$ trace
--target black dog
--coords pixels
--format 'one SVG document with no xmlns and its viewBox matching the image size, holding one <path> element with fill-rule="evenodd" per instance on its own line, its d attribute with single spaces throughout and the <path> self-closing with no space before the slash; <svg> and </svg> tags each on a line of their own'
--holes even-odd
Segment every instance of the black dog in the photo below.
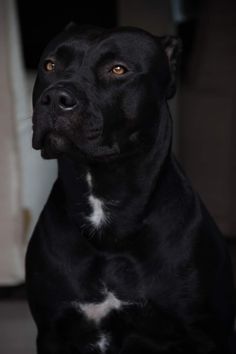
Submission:
<svg viewBox="0 0 236 354">
<path fill-rule="evenodd" d="M 121 28 L 107 31 L 95 28 L 79 28 L 72 25 L 51 42 L 42 55 L 33 94 L 33 147 L 41 150 L 43 158 L 58 158 L 59 173 L 47 203 L 43 210 L 29 245 L 26 261 L 27 285 L 30 307 L 38 329 L 37 345 L 39 354 L 82 354 L 86 353 L 127 354 L 230 354 L 230 340 L 233 330 L 234 311 L 231 267 L 223 238 L 171 153 L 172 124 L 166 100 L 174 95 L 176 67 L 179 45 L 175 37 L 156 37 L 142 30 L 131 28 Z"/>
</svg>

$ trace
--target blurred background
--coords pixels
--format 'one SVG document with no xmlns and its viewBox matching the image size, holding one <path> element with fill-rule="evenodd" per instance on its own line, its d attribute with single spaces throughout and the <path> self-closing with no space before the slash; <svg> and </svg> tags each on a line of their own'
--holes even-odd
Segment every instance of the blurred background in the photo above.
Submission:
<svg viewBox="0 0 236 354">
<path fill-rule="evenodd" d="M 120 25 L 138 26 L 157 35 L 173 34 L 179 36 L 183 43 L 182 59 L 179 72 L 179 82 L 177 94 L 170 102 L 174 123 L 174 151 L 225 237 L 231 254 L 236 275 L 236 222 L 236 141 L 235 137 L 236 131 L 236 0 L 100 0 L 32 1 L 0 0 L 0 167 L 0 353 L 5 354 L 35 354 L 35 328 L 25 300 L 24 275 L 24 259 L 26 247 L 35 223 L 46 200 L 57 172 L 56 162 L 42 160 L 39 153 L 31 148 L 31 95 L 38 61 L 43 49 L 50 39 L 72 21 L 82 24 L 93 24 L 108 28 Z"/>
</svg>

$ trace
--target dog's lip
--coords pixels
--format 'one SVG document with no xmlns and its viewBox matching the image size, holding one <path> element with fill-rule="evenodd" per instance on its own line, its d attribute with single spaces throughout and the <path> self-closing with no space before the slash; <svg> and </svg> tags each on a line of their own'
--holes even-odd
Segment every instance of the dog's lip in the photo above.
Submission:
<svg viewBox="0 0 236 354">
<path fill-rule="evenodd" d="M 71 142 L 63 135 L 56 132 L 50 132 L 44 136 L 42 142 L 41 149 L 40 147 L 41 152 L 41 156 L 45 159 L 52 159 L 57 158 L 62 155 L 69 151 L 71 148 Z"/>
<path fill-rule="evenodd" d="M 101 135 L 96 131 L 91 132 L 86 136 L 81 137 L 79 144 L 72 140 L 68 137 L 62 132 L 57 131 L 53 129 L 48 129 L 40 136 L 33 136 L 33 148 L 37 150 L 41 150 L 41 154 L 43 158 L 57 158 L 59 155 L 72 152 L 74 153 L 76 150 L 84 155 L 85 158 L 92 161 L 103 162 L 113 160 L 119 156 L 120 152 L 119 146 L 116 143 L 111 146 L 103 145 L 100 139 Z"/>
<path fill-rule="evenodd" d="M 42 148 L 44 139 L 47 133 L 44 133 L 42 137 L 42 134 L 38 134 L 36 129 L 35 128 L 33 124 L 33 130 L 32 143 L 32 147 L 36 150 L 40 150 Z"/>
<path fill-rule="evenodd" d="M 59 151 L 64 151 L 65 147 L 65 145 L 71 144 L 71 143 L 67 137 L 65 135 L 55 131 L 51 130 L 49 131 L 48 131 L 42 136 L 41 136 L 39 140 L 33 139 L 33 148 L 37 150 L 45 150 L 49 147 L 51 147 Z"/>
</svg>

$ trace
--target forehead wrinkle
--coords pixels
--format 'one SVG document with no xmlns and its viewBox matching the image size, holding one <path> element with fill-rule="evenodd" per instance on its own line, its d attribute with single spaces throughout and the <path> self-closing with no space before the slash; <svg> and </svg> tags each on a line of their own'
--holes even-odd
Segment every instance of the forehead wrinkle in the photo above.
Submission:
<svg viewBox="0 0 236 354">
<path fill-rule="evenodd" d="M 142 49 L 138 48 L 133 48 L 128 45 L 120 45 L 111 41 L 105 42 L 101 42 L 97 45 L 91 48 L 86 54 L 86 59 L 87 57 L 90 63 L 90 58 L 94 65 L 94 58 L 96 58 L 96 66 L 104 65 L 109 64 L 113 64 L 128 65 L 129 68 L 135 67 L 138 71 L 142 70 L 144 63 L 148 61 L 149 56 L 143 53 Z M 152 58 L 152 56 L 149 57 Z"/>
<path fill-rule="evenodd" d="M 66 61 L 72 59 L 75 55 L 75 48 L 71 45 L 65 44 L 65 43 L 63 44 L 57 48 L 55 52 L 55 56 L 61 58 L 59 59 L 65 60 L 66 58 Z"/>
<path fill-rule="evenodd" d="M 124 31 L 120 32 L 119 31 L 115 32 L 108 32 L 106 37 L 103 33 L 91 49 L 92 53 L 95 49 L 95 55 L 98 51 L 101 56 L 112 56 L 115 58 L 116 56 L 121 59 L 132 61 L 142 63 L 143 60 L 147 60 L 149 57 L 153 57 L 153 55 L 158 54 L 158 47 L 155 40 L 154 40 L 153 36 L 143 33 L 136 32 L 130 33 Z"/>
<path fill-rule="evenodd" d="M 51 57 L 49 56 L 54 57 L 68 70 L 71 65 L 75 66 L 77 67 L 82 65 L 84 58 L 90 46 L 90 43 L 84 38 L 78 38 L 72 37 L 74 38 L 68 38 L 63 42 L 48 53 L 47 54 L 46 56 Z"/>
<path fill-rule="evenodd" d="M 79 53 L 77 52 L 80 51 L 80 54 L 87 51 L 90 46 L 92 42 L 92 40 L 89 36 L 88 34 L 84 33 L 67 33 L 63 32 L 60 34 L 50 42 L 49 43 L 45 50 L 43 54 L 46 55 L 46 54 L 51 55 L 55 54 L 60 53 L 61 50 L 72 56 L 74 52 L 75 53 Z"/>
</svg>

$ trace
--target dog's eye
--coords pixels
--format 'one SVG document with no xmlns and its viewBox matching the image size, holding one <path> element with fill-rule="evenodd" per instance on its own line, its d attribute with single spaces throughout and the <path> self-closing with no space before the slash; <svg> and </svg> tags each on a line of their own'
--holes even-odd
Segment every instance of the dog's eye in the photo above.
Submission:
<svg viewBox="0 0 236 354">
<path fill-rule="evenodd" d="M 44 64 L 44 68 L 47 72 L 51 72 L 55 70 L 55 62 L 51 59 L 47 59 L 49 60 L 46 60 Z"/>
<path fill-rule="evenodd" d="M 120 76 L 126 73 L 127 71 L 127 70 L 124 66 L 120 65 L 117 65 L 113 67 L 111 71 L 112 71 L 112 73 L 118 76 Z"/>
</svg>

